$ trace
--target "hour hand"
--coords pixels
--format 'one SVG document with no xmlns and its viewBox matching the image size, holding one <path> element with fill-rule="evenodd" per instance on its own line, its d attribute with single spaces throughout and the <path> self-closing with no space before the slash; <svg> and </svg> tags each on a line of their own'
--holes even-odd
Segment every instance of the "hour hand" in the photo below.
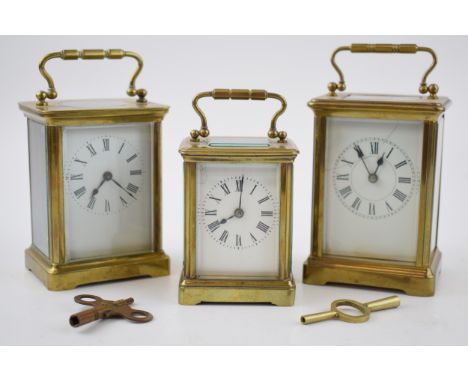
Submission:
<svg viewBox="0 0 468 382">
<path fill-rule="evenodd" d="M 374 170 L 374 174 L 376 174 L 380 166 L 382 166 L 384 161 L 385 152 L 384 152 L 381 157 L 377 160 L 377 166 L 375 172 Z"/>
<path fill-rule="evenodd" d="M 231 219 L 236 215 L 233 215 L 227 218 L 224 218 L 219 221 L 220 224 L 224 224 L 228 222 L 227 221 Z"/>
<path fill-rule="evenodd" d="M 112 180 L 112 173 L 108 171 L 107 171 L 103 174 L 103 178 L 97 188 L 93 189 L 92 193 L 91 194 L 91 199 L 93 196 L 94 198 L 97 193 L 98 195 L 99 190 L 104 183 L 105 182 L 111 180 Z"/>
</svg>

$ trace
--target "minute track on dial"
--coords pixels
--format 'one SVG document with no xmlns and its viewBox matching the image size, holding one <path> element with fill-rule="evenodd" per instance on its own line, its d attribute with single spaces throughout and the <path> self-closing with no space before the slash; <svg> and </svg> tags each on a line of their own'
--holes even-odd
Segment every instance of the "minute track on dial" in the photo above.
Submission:
<svg viewBox="0 0 468 382">
<path fill-rule="evenodd" d="M 277 206 L 271 193 L 262 183 L 251 177 L 240 174 L 241 175 L 221 179 L 209 189 L 203 199 L 203 204 L 199 210 L 200 217 L 209 235 L 219 245 L 237 250 L 241 250 L 253 246 L 258 245 L 269 236 L 272 226 L 277 222 Z M 261 217 L 264 221 L 260 231 L 257 226 Z M 222 232 L 218 229 L 223 226 Z"/>
<path fill-rule="evenodd" d="M 79 206 L 89 213 L 97 215 L 113 215 L 120 212 L 125 208 L 132 208 L 133 203 L 139 198 L 135 194 L 140 193 L 145 172 L 142 159 L 138 150 L 127 140 L 111 135 L 98 135 L 83 142 L 66 163 L 64 167 L 64 176 L 68 192 Z M 130 162 L 126 159 L 135 156 Z M 128 184 L 131 189 L 124 188 Z"/>
<path fill-rule="evenodd" d="M 387 218 L 399 212 L 410 200 L 416 186 L 418 177 L 417 172 L 411 159 L 400 146 L 385 138 L 372 137 L 370 138 L 362 138 L 347 145 L 336 159 L 333 170 L 333 183 L 337 197 L 350 212 L 361 217 L 373 219 Z M 355 162 L 348 160 L 354 156 L 359 160 Z"/>
</svg>

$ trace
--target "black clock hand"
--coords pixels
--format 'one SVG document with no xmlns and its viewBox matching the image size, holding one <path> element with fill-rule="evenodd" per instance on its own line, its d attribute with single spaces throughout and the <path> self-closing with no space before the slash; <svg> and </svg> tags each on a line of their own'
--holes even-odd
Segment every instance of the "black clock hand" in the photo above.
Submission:
<svg viewBox="0 0 468 382">
<path fill-rule="evenodd" d="M 228 222 L 227 221 L 231 219 L 236 215 L 233 215 L 228 218 L 224 219 L 224 218 L 219 221 L 220 224 L 224 224 Z"/>
<path fill-rule="evenodd" d="M 120 185 L 121 184 L 116 181 L 116 180 L 112 178 L 111 180 L 120 188 L 124 191 L 130 196 L 134 199 L 136 200 L 136 199 L 133 194 L 128 191 Z"/>
<path fill-rule="evenodd" d="M 107 171 L 103 174 L 103 178 L 101 182 L 97 188 L 93 189 L 92 193 L 91 194 L 91 199 L 93 196 L 94 198 L 97 193 L 98 195 L 99 190 L 103 184 L 107 181 L 111 180 L 112 178 L 112 173 L 111 173 Z"/>
<path fill-rule="evenodd" d="M 384 161 L 385 151 L 379 159 L 378 158 L 377 165 L 376 169 L 373 174 L 376 175 L 379 168 L 383 163 Z"/>
<path fill-rule="evenodd" d="M 361 149 L 358 145 L 354 145 L 354 147 L 353 147 L 357 154 L 359 158 L 363 163 L 365 167 L 368 174 L 369 175 L 371 175 L 371 173 L 368 168 L 364 160 L 364 155 Z"/>
<path fill-rule="evenodd" d="M 240 181 L 240 192 L 239 205 L 238 209 L 241 209 L 241 205 L 243 189 L 244 176 L 243 175 Z"/>
</svg>

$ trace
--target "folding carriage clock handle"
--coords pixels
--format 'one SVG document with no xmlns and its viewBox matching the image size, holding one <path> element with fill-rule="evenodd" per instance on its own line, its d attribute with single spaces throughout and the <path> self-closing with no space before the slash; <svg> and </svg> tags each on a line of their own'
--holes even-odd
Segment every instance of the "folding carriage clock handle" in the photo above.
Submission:
<svg viewBox="0 0 468 382">
<path fill-rule="evenodd" d="M 342 91 L 346 90 L 346 86 L 343 73 L 336 63 L 335 58 L 338 53 L 342 51 L 349 51 L 352 53 L 389 53 L 410 54 L 414 54 L 418 52 L 426 52 L 430 54 L 433 60 L 431 66 L 427 69 L 422 78 L 419 88 L 419 92 L 422 94 L 429 92 L 429 99 L 437 99 L 437 93 L 439 89 L 437 84 L 433 84 L 427 85 L 427 78 L 437 64 L 437 55 L 431 48 L 418 46 L 415 44 L 352 44 L 349 46 L 342 46 L 337 48 L 333 53 L 331 57 L 331 64 L 338 74 L 339 78 L 339 83 L 331 82 L 328 84 L 329 96 L 336 96 L 336 90 Z"/>
<path fill-rule="evenodd" d="M 127 92 L 128 95 L 132 97 L 137 95 L 138 97 L 137 103 L 147 103 L 146 98 L 147 92 L 144 88 L 136 89 L 135 82 L 143 67 L 143 61 L 140 55 L 134 52 L 117 49 L 102 50 L 100 49 L 89 49 L 85 50 L 64 50 L 47 54 L 41 61 L 39 65 L 39 71 L 48 83 L 48 91 L 39 90 L 36 94 L 37 101 L 36 106 L 46 106 L 47 104 L 46 99 L 54 99 L 57 97 L 57 93 L 54 82 L 52 78 L 45 68 L 46 63 L 50 60 L 56 58 L 60 58 L 63 60 L 76 60 L 80 59 L 87 60 L 98 60 L 107 58 L 112 60 L 117 59 L 121 59 L 125 57 L 129 57 L 134 58 L 137 62 L 138 66 L 131 78 Z"/>
<path fill-rule="evenodd" d="M 281 109 L 276 112 L 272 119 L 270 128 L 268 132 L 268 138 L 279 138 L 279 142 L 284 143 L 288 134 L 284 131 L 277 131 L 276 125 L 277 119 L 285 112 L 287 105 L 286 100 L 279 94 L 256 89 L 251 90 L 245 89 L 215 89 L 212 91 L 202 92 L 195 96 L 192 103 L 193 107 L 201 120 L 201 126 L 200 130 L 192 130 L 190 133 L 193 141 L 197 141 L 200 136 L 205 138 L 209 136 L 209 130 L 207 126 L 207 120 L 205 115 L 198 105 L 199 99 L 206 97 L 212 97 L 213 99 L 236 100 L 261 100 L 263 101 L 269 98 L 275 99 L 281 101 Z"/>
</svg>

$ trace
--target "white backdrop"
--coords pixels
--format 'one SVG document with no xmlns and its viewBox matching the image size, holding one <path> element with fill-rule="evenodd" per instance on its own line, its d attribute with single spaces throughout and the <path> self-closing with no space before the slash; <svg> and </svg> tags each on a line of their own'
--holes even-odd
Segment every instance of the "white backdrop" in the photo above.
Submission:
<svg viewBox="0 0 468 382">
<path fill-rule="evenodd" d="M 468 312 L 468 288 L 466 250 L 468 242 L 466 231 L 468 172 L 465 166 L 464 152 L 468 136 L 462 114 L 466 110 L 467 98 L 462 87 L 466 82 L 466 63 L 468 59 L 468 37 L 407 37 L 337 36 L 333 37 L 0 37 L 0 50 L 3 54 L 0 73 L 2 115 L 0 160 L 1 246 L 0 288 L 5 292 L 0 317 L 0 344 L 365 344 L 468 344 L 468 329 L 465 317 Z M 342 286 L 310 286 L 301 284 L 303 262 L 309 254 L 312 169 L 312 139 L 313 113 L 306 105 L 308 99 L 326 93 L 326 84 L 337 77 L 329 62 L 330 53 L 338 46 L 354 42 L 415 43 L 435 48 L 440 62 L 428 81 L 439 83 L 441 95 L 449 96 L 454 102 L 446 117 L 440 222 L 439 245 L 443 253 L 443 270 L 435 297 L 420 298 L 401 295 L 402 303 L 400 309 L 376 313 L 367 324 L 353 325 L 336 321 L 307 326 L 298 323 L 301 314 L 326 310 L 335 298 L 349 298 L 366 301 L 387 296 L 393 292 Z M 24 250 L 31 242 L 26 121 L 16 105 L 18 101 L 33 100 L 37 90 L 47 88 L 37 69 L 38 60 L 46 53 L 60 49 L 119 48 L 139 52 L 146 63 L 136 86 L 147 88 L 150 100 L 170 105 L 171 109 L 163 124 L 163 194 L 164 249 L 171 257 L 172 275 L 164 278 L 135 280 L 81 287 L 73 291 L 49 292 L 24 266 Z M 183 195 L 182 160 L 178 153 L 179 142 L 194 128 L 199 128 L 199 119 L 192 109 L 191 101 L 196 92 L 218 88 L 262 88 L 285 95 L 289 108 L 277 123 L 298 145 L 301 152 L 295 164 L 293 268 L 297 284 L 295 307 L 281 308 L 272 306 L 224 305 L 178 306 L 177 289 L 183 254 Z M 416 94 L 422 74 L 431 61 L 429 55 L 353 55 L 344 52 L 338 58 L 351 92 L 380 92 Z M 54 79 L 60 99 L 79 98 L 124 97 L 127 84 L 134 67 L 134 60 L 83 62 L 54 60 L 47 65 Z M 232 135 L 243 130 L 246 135 L 264 135 L 277 105 L 273 102 L 205 101 L 204 106 L 213 135 Z M 69 315 L 84 308 L 73 302 L 73 295 L 91 293 L 110 299 L 135 297 L 135 307 L 151 311 L 156 319 L 149 324 L 137 325 L 119 320 L 109 320 L 73 330 L 68 323 Z"/>
</svg>

